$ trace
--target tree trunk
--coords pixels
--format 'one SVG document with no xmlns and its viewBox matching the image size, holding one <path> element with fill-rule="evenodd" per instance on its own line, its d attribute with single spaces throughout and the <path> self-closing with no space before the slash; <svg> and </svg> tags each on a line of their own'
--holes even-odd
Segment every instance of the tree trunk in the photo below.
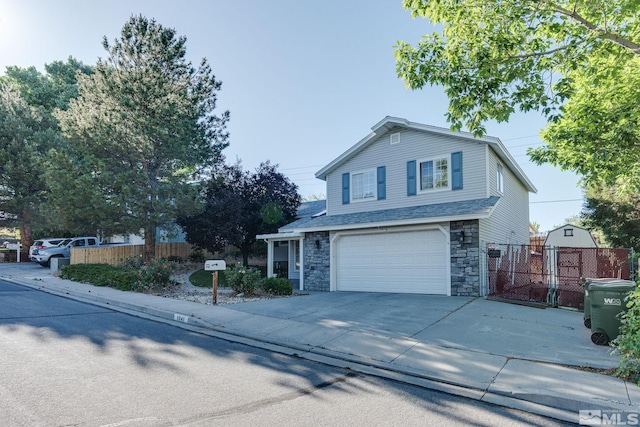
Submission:
<svg viewBox="0 0 640 427">
<path fill-rule="evenodd" d="M 31 209 L 27 207 L 23 209 L 22 216 L 22 220 L 20 223 L 20 241 L 23 248 L 28 248 L 33 244 L 32 225 L 32 214 Z"/>
<path fill-rule="evenodd" d="M 144 249 L 144 256 L 143 258 L 145 262 L 151 261 L 151 260 L 155 259 L 156 230 L 155 224 L 152 224 L 145 228 L 144 233 L 145 240 Z"/>
</svg>

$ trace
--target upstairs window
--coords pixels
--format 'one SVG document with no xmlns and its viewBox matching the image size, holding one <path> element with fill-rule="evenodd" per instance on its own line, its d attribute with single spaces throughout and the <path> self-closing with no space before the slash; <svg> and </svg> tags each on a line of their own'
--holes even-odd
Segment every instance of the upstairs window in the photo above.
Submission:
<svg viewBox="0 0 640 427">
<path fill-rule="evenodd" d="M 376 195 L 376 170 L 370 170 L 352 174 L 352 181 L 351 186 L 352 196 L 352 200 L 355 201 L 375 199 Z"/>
<path fill-rule="evenodd" d="M 497 164 L 497 190 L 500 194 L 504 192 L 504 185 L 503 168 L 501 164 Z"/>
<path fill-rule="evenodd" d="M 448 157 L 442 157 L 440 158 L 432 159 L 420 162 L 420 187 L 421 191 L 441 189 L 445 189 L 449 188 L 449 176 Z"/>
</svg>

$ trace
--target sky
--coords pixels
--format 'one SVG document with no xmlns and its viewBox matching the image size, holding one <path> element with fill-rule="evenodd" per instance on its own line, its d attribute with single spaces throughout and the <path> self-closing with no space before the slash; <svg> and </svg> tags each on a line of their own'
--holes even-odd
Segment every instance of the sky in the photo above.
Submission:
<svg viewBox="0 0 640 427">
<path fill-rule="evenodd" d="M 223 153 L 230 164 L 239 159 L 246 170 L 253 170 L 268 160 L 299 187 L 299 192 L 305 199 L 326 195 L 325 182 L 315 178 L 315 173 L 370 133 L 371 127 L 387 116 L 401 117 L 414 122 L 448 128 L 445 117 L 448 101 L 443 88 L 435 86 L 416 91 L 410 91 L 396 75 L 394 48 L 399 40 L 416 44 L 422 36 L 435 30 L 428 20 L 413 18 L 401 5 L 401 0 L 326 0 L 322 1 L 278 0 L 0 0 L 0 75 L 9 66 L 34 66 L 42 72 L 45 64 L 72 56 L 90 66 L 107 55 L 101 43 L 105 35 L 110 42 L 119 37 L 123 25 L 133 15 L 143 15 L 187 38 L 187 57 L 195 66 L 205 57 L 222 86 L 217 105 L 219 112 L 230 110 L 230 145 Z M 487 123 L 487 134 L 500 139 L 539 191 L 530 195 L 530 221 L 540 224 L 540 231 L 550 230 L 581 211 L 583 203 L 578 175 L 548 165 L 538 166 L 530 162 L 525 150 L 542 144 L 538 135 L 546 122 L 537 112 L 514 115 L 508 123 Z"/>
</svg>

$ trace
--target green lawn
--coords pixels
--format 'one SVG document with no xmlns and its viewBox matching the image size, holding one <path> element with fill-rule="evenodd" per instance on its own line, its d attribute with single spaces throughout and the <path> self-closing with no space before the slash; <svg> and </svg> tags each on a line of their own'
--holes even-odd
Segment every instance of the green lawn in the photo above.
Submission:
<svg viewBox="0 0 640 427">
<path fill-rule="evenodd" d="M 195 286 L 203 287 L 207 288 L 211 288 L 213 284 L 213 271 L 200 270 L 195 272 L 189 277 L 189 281 Z M 219 271 L 218 278 L 218 287 L 227 287 L 225 275 L 225 271 Z"/>
<path fill-rule="evenodd" d="M 213 283 L 212 275 L 212 271 L 199 270 L 195 272 L 190 276 L 189 281 L 195 286 L 211 288 Z M 225 271 L 219 271 L 218 280 L 218 287 L 228 287 L 225 275 Z M 260 269 L 262 277 L 266 277 L 266 267 L 255 267 Z"/>
</svg>

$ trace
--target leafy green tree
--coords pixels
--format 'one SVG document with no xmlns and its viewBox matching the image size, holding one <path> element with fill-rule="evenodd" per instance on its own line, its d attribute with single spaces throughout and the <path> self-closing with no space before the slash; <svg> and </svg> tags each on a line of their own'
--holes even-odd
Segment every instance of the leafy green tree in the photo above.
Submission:
<svg viewBox="0 0 640 427">
<path fill-rule="evenodd" d="M 587 191 L 585 195 L 585 203 L 582 214 L 582 219 L 587 226 L 601 231 L 608 243 L 614 247 L 633 247 L 636 252 L 640 251 L 640 194 L 628 194 L 620 196 L 615 188 L 602 186 Z"/>
<path fill-rule="evenodd" d="M 0 162 L 2 166 L 0 174 L 0 211 L 6 212 L 20 228 L 23 246 L 31 246 L 33 239 L 32 230 L 46 228 L 44 219 L 49 219 L 55 224 L 50 215 L 44 216 L 41 211 L 46 201 L 49 190 L 47 182 L 43 177 L 47 166 L 47 157 L 49 148 L 62 146 L 65 142 L 61 137 L 57 121 L 52 114 L 55 108 L 64 108 L 68 105 L 69 99 L 77 95 L 76 72 L 90 73 L 92 69 L 71 57 L 65 62 L 57 61 L 45 65 L 46 74 L 42 74 L 33 67 L 24 68 L 13 66 L 7 67 L 6 72 L 0 79 Z"/>
<path fill-rule="evenodd" d="M 81 188 L 88 193 L 81 199 L 71 194 L 59 199 L 57 204 L 63 217 L 71 218 L 78 209 L 84 209 L 83 215 L 87 218 L 90 210 L 99 213 L 93 224 L 99 230 L 118 229 L 123 232 L 137 233 L 143 229 L 145 241 L 145 260 L 155 258 L 156 228 L 171 222 L 180 214 L 196 213 L 200 207 L 196 187 L 190 183 L 202 170 L 216 163 L 227 144 L 226 124 L 230 114 L 226 111 L 219 116 L 213 114 L 221 85 L 204 58 L 196 68 L 186 58 L 186 37 L 177 36 L 176 32 L 142 16 L 133 16 L 124 24 L 119 38 L 110 43 L 105 36 L 103 43 L 108 58 L 99 60 L 92 75 L 80 78 L 79 97 L 70 101 L 69 109 L 58 114 L 62 128 L 72 147 L 69 154 L 57 153 L 57 165 L 61 180 L 75 188 Z M 80 172 L 72 174 L 75 167 Z"/>
<path fill-rule="evenodd" d="M 640 164 L 640 153 L 638 149 L 640 110 L 637 100 L 640 96 L 640 2 L 627 0 L 597 1 L 453 0 L 404 0 L 403 4 L 416 17 L 428 18 L 439 30 L 425 37 L 416 47 L 399 41 L 396 52 L 398 74 L 413 90 L 429 85 L 443 85 L 449 100 L 447 119 L 455 130 L 466 127 L 477 136 L 484 134 L 486 121 L 506 122 L 515 111 L 540 111 L 550 122 L 541 135 L 546 145 L 529 151 L 530 156 L 537 164 L 548 163 L 579 173 L 588 187 L 605 181 L 609 185 L 617 184 L 619 191 L 634 191 L 640 188 L 640 175 L 635 172 Z"/>
<path fill-rule="evenodd" d="M 267 162 L 261 164 L 254 173 L 243 171 L 240 164 L 220 166 L 214 170 L 210 179 L 204 183 L 206 206 L 201 214 L 178 217 L 178 224 L 184 229 L 188 242 L 213 252 L 220 251 L 229 243 L 241 250 L 243 257 L 243 264 L 248 267 L 248 259 L 255 245 L 257 235 L 277 232 L 279 227 L 288 223 L 295 219 L 300 200 L 296 185 L 285 176 L 277 171 L 277 166 Z"/>
</svg>

